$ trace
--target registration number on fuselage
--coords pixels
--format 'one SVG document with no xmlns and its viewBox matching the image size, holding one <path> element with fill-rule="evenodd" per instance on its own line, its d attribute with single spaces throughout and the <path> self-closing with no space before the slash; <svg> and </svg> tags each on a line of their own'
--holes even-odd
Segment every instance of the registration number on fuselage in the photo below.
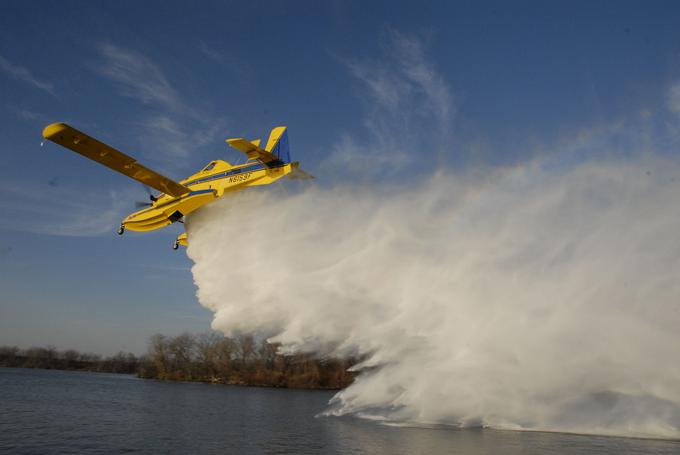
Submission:
<svg viewBox="0 0 680 455">
<path fill-rule="evenodd" d="M 247 173 L 239 174 L 228 178 L 228 183 L 233 183 L 242 182 L 248 180 L 251 174 L 250 172 Z"/>
</svg>

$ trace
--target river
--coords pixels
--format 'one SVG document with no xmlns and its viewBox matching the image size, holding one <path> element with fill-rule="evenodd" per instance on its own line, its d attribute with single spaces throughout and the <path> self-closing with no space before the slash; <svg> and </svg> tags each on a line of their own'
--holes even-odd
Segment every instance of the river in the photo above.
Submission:
<svg viewBox="0 0 680 455">
<path fill-rule="evenodd" d="M 126 375 L 4 368 L 0 368 L 0 452 L 16 454 L 53 454 L 72 453 L 95 454 L 126 453 L 201 454 L 492 454 L 680 454 L 680 441 L 651 440 L 534 432 L 501 431 L 486 429 L 421 428 L 389 426 L 356 418 L 316 417 L 326 406 L 333 392 L 259 388 L 145 380 Z"/>
</svg>

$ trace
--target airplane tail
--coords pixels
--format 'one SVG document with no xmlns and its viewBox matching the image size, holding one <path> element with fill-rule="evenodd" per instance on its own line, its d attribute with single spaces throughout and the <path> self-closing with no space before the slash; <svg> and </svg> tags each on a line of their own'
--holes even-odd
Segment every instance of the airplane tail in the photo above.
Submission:
<svg viewBox="0 0 680 455">
<path fill-rule="evenodd" d="M 273 129 L 269 137 L 265 150 L 275 156 L 277 159 L 286 164 L 290 162 L 290 154 L 288 136 L 286 127 L 282 126 Z"/>
<path fill-rule="evenodd" d="M 288 136 L 287 132 L 287 128 L 282 126 L 273 129 L 268 140 L 265 150 L 273 155 L 281 162 L 286 164 L 291 163 L 291 171 L 288 175 L 289 178 L 294 179 L 301 179 L 303 180 L 315 178 L 313 176 L 304 171 L 299 168 L 299 162 L 291 162 Z"/>
</svg>

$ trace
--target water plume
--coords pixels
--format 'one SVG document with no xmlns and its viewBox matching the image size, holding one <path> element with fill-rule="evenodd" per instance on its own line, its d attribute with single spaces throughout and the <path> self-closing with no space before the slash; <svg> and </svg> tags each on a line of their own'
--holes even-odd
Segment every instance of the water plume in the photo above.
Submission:
<svg viewBox="0 0 680 455">
<path fill-rule="evenodd" d="M 327 414 L 353 414 L 397 423 L 438 424 L 680 438 L 680 235 L 680 164 L 672 158 L 646 157 L 555 166 L 542 160 L 490 173 L 437 173 L 421 184 L 327 188 L 312 186 L 296 191 L 271 190 L 243 192 L 205 207 L 188 220 L 192 269 L 200 303 L 215 313 L 213 327 L 229 335 L 238 331 L 258 332 L 281 344 L 284 352 L 313 351 L 325 355 L 361 355 L 365 360 L 354 368 L 360 373 L 354 384 L 334 396 Z"/>
</svg>

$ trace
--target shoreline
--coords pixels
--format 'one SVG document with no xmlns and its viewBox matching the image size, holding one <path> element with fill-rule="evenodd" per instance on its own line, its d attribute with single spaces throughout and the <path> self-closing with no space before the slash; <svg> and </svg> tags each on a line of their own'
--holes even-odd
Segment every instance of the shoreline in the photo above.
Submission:
<svg viewBox="0 0 680 455">
<path fill-rule="evenodd" d="M 146 377 L 142 376 L 137 373 L 113 372 L 84 369 L 39 367 L 21 366 L 14 366 L 0 365 L 0 368 L 19 370 L 29 370 L 52 371 L 80 373 L 131 376 L 137 379 L 161 382 L 174 383 L 200 384 L 213 385 L 243 387 L 268 388 L 279 389 L 317 391 L 339 391 L 345 387 L 291 387 L 283 385 L 275 385 L 256 383 L 239 382 L 237 381 L 229 382 L 205 380 L 177 379 Z"/>
</svg>

